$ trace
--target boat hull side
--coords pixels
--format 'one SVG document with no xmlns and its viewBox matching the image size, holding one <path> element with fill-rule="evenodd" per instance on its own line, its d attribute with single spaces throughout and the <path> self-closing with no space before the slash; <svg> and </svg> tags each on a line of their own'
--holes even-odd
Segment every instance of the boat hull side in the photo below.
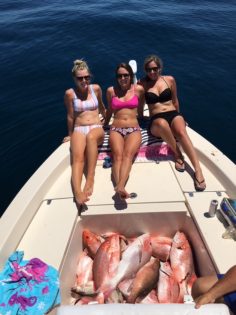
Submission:
<svg viewBox="0 0 236 315">
<path fill-rule="evenodd" d="M 15 250 L 31 221 L 39 208 L 41 203 L 45 198 L 46 193 L 52 186 L 55 181 L 69 164 L 70 163 L 69 142 L 58 147 L 30 178 L 18 193 L 4 213 L 0 220 L 0 266 L 2 266 L 11 253 Z"/>
</svg>

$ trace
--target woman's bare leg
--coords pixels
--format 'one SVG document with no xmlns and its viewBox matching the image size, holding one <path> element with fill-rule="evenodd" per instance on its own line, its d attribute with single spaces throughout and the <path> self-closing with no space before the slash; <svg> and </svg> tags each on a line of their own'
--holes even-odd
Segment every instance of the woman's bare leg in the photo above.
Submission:
<svg viewBox="0 0 236 315">
<path fill-rule="evenodd" d="M 159 118 L 152 122 L 151 128 L 150 130 L 152 134 L 153 135 L 157 137 L 161 137 L 170 147 L 174 154 L 176 162 L 178 163 L 179 161 L 180 166 L 180 168 L 183 163 L 183 159 L 182 154 L 177 144 L 176 140 L 170 127 L 168 123 L 165 119 Z"/>
<path fill-rule="evenodd" d="M 173 131 L 174 134 L 179 141 L 185 153 L 186 153 L 190 160 L 194 168 L 195 172 L 195 177 L 199 183 L 200 188 L 205 188 L 206 186 L 204 179 L 204 178 L 197 154 L 189 137 L 187 133 L 186 127 L 184 119 L 180 116 L 176 116 L 172 122 L 171 127 Z"/>
<path fill-rule="evenodd" d="M 88 201 L 87 195 L 82 191 L 81 186 L 84 167 L 84 155 L 86 143 L 86 140 L 85 135 L 79 132 L 73 132 L 71 139 L 72 162 L 72 183 L 75 200 L 76 200 L 77 204 L 81 205 Z"/>
<path fill-rule="evenodd" d="M 97 127 L 99 128 L 94 128 L 87 134 L 86 139 L 86 151 L 85 151 L 87 162 L 87 173 L 86 182 L 83 190 L 84 192 L 87 196 L 91 196 L 93 192 L 94 181 L 96 164 L 97 164 L 98 150 L 98 145 L 102 144 L 104 137 L 104 132 L 103 128 Z"/>
<path fill-rule="evenodd" d="M 109 141 L 112 153 L 112 175 L 116 185 L 118 184 L 120 177 L 120 170 L 122 162 L 124 146 L 124 138 L 122 135 L 115 131 L 110 131 L 110 136 Z"/>
<path fill-rule="evenodd" d="M 133 159 L 139 148 L 141 144 L 141 140 L 142 140 L 140 131 L 134 131 L 134 132 L 128 135 L 124 138 L 124 147 L 122 163 L 120 169 L 119 181 L 115 189 L 119 194 L 122 199 L 125 199 L 130 197 L 129 193 L 125 190 L 125 186 L 131 170 Z"/>
</svg>

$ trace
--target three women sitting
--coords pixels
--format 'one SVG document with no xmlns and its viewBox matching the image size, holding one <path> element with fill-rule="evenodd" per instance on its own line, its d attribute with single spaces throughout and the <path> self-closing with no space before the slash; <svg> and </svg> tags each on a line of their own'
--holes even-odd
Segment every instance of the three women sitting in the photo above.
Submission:
<svg viewBox="0 0 236 315">
<path fill-rule="evenodd" d="M 185 162 L 176 140 L 177 139 L 190 160 L 194 168 L 194 182 L 196 190 L 203 191 L 206 187 L 205 182 L 197 155 L 192 143 L 187 133 L 185 120 L 179 112 L 179 104 L 175 79 L 171 76 L 161 76 L 162 62 L 159 57 L 152 55 L 146 58 L 144 62 L 145 77 L 140 80 L 138 85 L 134 83 L 134 74 L 130 64 L 120 63 L 115 70 L 116 85 L 108 88 L 106 94 L 108 107 L 106 111 L 102 99 L 102 92 L 100 86 L 96 84 L 90 84 L 91 73 L 85 61 L 81 60 L 75 61 L 72 71 L 76 89 L 68 89 L 65 94 L 65 105 L 67 109 L 68 136 L 64 138 L 64 142 L 71 140 L 72 164 L 72 185 L 76 202 L 80 205 L 87 202 L 93 191 L 95 170 L 98 154 L 98 146 L 103 143 L 104 133 L 99 115 L 100 113 L 104 120 L 104 125 L 108 125 L 113 114 L 113 119 L 110 129 L 109 141 L 113 157 L 112 168 L 112 174 L 115 185 L 115 190 L 122 200 L 131 197 L 125 188 L 131 169 L 134 157 L 140 147 L 142 139 L 141 132 L 137 117 L 142 117 L 145 100 L 149 108 L 150 118 L 150 131 L 153 136 L 162 138 L 170 147 L 174 153 L 176 170 L 183 172 L 185 168 Z M 85 163 L 87 163 L 87 173 L 85 185 L 81 187 Z"/>
</svg>

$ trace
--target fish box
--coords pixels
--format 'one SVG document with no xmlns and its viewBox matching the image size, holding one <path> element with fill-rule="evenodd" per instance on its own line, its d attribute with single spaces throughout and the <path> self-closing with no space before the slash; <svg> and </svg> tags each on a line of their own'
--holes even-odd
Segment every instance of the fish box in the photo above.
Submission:
<svg viewBox="0 0 236 315">
<path fill-rule="evenodd" d="M 100 314 L 117 314 L 125 314 L 121 311 L 124 306 L 127 308 L 128 304 L 121 304 L 91 305 L 71 306 L 71 287 L 75 284 L 76 274 L 76 267 L 78 262 L 78 258 L 83 249 L 82 238 L 82 233 L 84 229 L 88 229 L 97 234 L 104 234 L 108 232 L 117 232 L 127 237 L 131 237 L 138 236 L 145 233 L 157 233 L 163 236 L 173 237 L 176 232 L 180 231 L 184 232 L 188 239 L 191 246 L 194 260 L 194 265 L 197 276 L 204 276 L 216 273 L 214 266 L 199 234 L 197 229 L 184 204 L 183 205 L 183 211 L 156 211 L 154 204 L 151 212 L 140 212 L 132 213 L 116 212 L 113 214 L 97 214 L 93 215 L 87 214 L 78 219 L 61 269 L 61 283 L 62 305 L 58 310 L 58 315 L 67 314 L 97 314 L 96 311 L 101 310 Z M 173 304 L 163 305 L 165 304 L 157 304 L 149 306 L 141 304 L 131 304 L 125 313 L 133 314 L 143 314 L 145 309 L 145 314 L 155 314 L 161 306 L 165 308 L 169 306 L 173 311 Z M 160 314 L 183 314 L 183 309 L 186 305 L 186 312 L 189 307 L 194 311 L 194 306 L 185 304 L 174 304 L 176 312 L 171 312 L 170 309 L 167 313 L 163 312 Z M 207 312 L 207 314 L 229 314 L 226 306 L 220 305 L 224 308 L 219 308 L 221 312 L 217 313 L 215 307 L 213 312 Z M 136 307 L 135 313 L 132 306 Z M 206 314 L 199 311 L 198 314 Z M 205 307 L 200 309 L 204 311 Z M 85 312 L 88 308 L 88 313 Z"/>
</svg>

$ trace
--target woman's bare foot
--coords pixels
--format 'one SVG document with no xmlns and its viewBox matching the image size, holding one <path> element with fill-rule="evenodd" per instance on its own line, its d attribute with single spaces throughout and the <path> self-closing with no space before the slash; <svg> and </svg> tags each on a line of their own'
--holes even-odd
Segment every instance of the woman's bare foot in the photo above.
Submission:
<svg viewBox="0 0 236 315">
<path fill-rule="evenodd" d="M 92 179 L 87 179 L 83 190 L 84 193 L 88 195 L 86 196 L 91 196 L 93 192 L 94 182 L 94 180 Z"/>
<path fill-rule="evenodd" d="M 201 169 L 197 169 L 199 170 L 195 170 L 194 179 L 194 184 L 196 191 L 204 191 L 206 189 L 206 185 L 205 180 L 203 176 L 202 171 Z"/>
<path fill-rule="evenodd" d="M 88 197 L 88 195 L 84 192 L 78 192 L 80 193 L 76 193 L 75 196 L 75 200 L 78 205 L 82 205 L 86 203 L 86 202 L 90 200 Z"/>
<path fill-rule="evenodd" d="M 126 191 L 124 187 L 121 187 L 117 186 L 116 185 L 115 190 L 119 195 L 120 199 L 126 199 L 130 198 L 130 194 Z"/>
<path fill-rule="evenodd" d="M 62 143 L 64 143 L 70 141 L 71 137 L 69 136 L 67 136 L 63 138 Z"/>
</svg>

